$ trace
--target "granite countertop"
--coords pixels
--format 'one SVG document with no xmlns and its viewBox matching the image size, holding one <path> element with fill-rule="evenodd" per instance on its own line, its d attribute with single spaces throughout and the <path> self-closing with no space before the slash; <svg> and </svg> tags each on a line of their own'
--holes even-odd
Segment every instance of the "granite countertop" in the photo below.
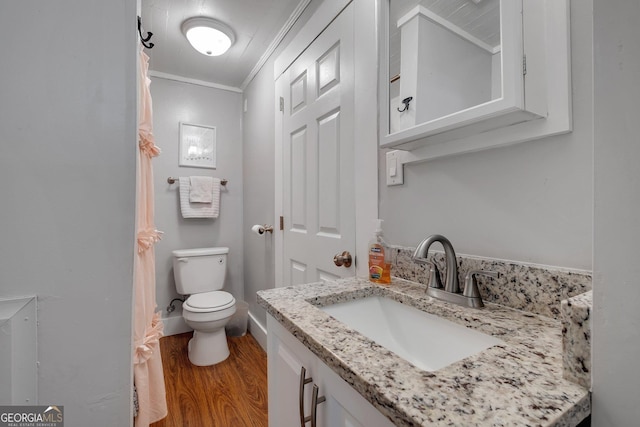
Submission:
<svg viewBox="0 0 640 427">
<path fill-rule="evenodd" d="M 481 310 L 457 306 L 426 296 L 424 285 L 395 278 L 390 286 L 376 285 L 364 279 L 351 278 L 325 283 L 315 283 L 258 291 L 258 303 L 318 357 L 394 423 L 401 426 L 575 426 L 590 413 L 590 398 L 588 390 L 563 378 L 562 347 L 562 328 L 559 321 L 489 303 Z M 317 307 L 373 295 L 387 297 L 499 338 L 505 342 L 433 372 L 424 371 L 348 327 L 322 311 Z"/>
</svg>

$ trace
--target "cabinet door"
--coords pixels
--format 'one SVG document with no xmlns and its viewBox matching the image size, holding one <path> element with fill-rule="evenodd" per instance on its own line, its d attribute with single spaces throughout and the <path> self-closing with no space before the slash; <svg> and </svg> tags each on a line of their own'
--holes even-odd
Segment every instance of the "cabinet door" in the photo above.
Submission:
<svg viewBox="0 0 640 427">
<path fill-rule="evenodd" d="M 316 407 L 316 427 L 394 427 L 393 423 L 389 420 L 327 366 L 273 318 L 269 314 L 267 318 L 268 340 L 269 417 L 269 426 L 274 427 L 290 427 L 311 426 L 310 422 L 300 422 L 300 379 L 302 367 L 306 370 L 305 377 L 312 379 L 303 386 L 304 408 L 304 416 L 309 417 L 312 412 L 312 392 L 314 385 L 318 387 L 318 403 Z"/>
<path fill-rule="evenodd" d="M 309 426 L 310 422 L 302 423 L 300 415 L 300 393 L 302 389 L 304 417 L 310 416 L 312 408 L 312 391 L 317 382 L 318 375 L 316 366 L 319 361 L 316 356 L 312 353 L 292 335 L 288 332 L 271 316 L 267 316 L 268 340 L 268 364 L 269 420 L 269 425 L 273 427 L 300 427 L 304 425 Z M 317 407 L 316 421 L 318 427 L 326 425 L 324 421 L 324 404 L 320 403 Z M 301 384 L 302 367 L 305 369 L 304 378 L 312 379 L 305 384 Z M 323 391 L 319 390 L 319 396 L 323 396 Z"/>
<path fill-rule="evenodd" d="M 318 373 L 320 380 L 326 399 L 323 405 L 325 405 L 326 427 L 392 427 L 395 425 L 366 400 L 347 383 L 328 367 L 318 360 Z"/>
</svg>

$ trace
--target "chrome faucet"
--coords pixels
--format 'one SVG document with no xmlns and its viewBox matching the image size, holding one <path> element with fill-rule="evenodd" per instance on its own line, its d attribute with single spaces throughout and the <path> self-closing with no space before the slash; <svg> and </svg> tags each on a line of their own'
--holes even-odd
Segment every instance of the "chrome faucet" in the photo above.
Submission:
<svg viewBox="0 0 640 427">
<path fill-rule="evenodd" d="M 422 241 L 416 249 L 413 255 L 413 261 L 429 265 L 430 273 L 429 282 L 427 288 L 427 295 L 449 302 L 465 306 L 476 308 L 480 308 L 484 306 L 481 296 L 478 289 L 476 278 L 477 275 L 484 275 L 492 277 L 499 277 L 498 272 L 486 271 L 471 271 L 466 275 L 464 290 L 461 292 L 459 284 L 456 254 L 450 241 L 445 237 L 441 235 L 432 235 Z M 427 256 L 431 245 L 437 241 L 443 246 L 445 253 L 446 266 L 445 279 L 445 285 L 443 288 L 441 277 L 436 264 L 428 260 Z"/>
<path fill-rule="evenodd" d="M 427 260 L 428 251 L 431 245 L 436 242 L 440 242 L 444 248 L 446 261 L 445 283 L 444 290 L 451 293 L 460 293 L 456 255 L 453 246 L 447 238 L 441 235 L 432 235 L 420 242 L 413 255 L 413 261 L 420 263 L 426 263 L 430 265 L 430 279 L 429 288 L 442 288 L 440 276 L 439 272 L 435 264 Z"/>
</svg>

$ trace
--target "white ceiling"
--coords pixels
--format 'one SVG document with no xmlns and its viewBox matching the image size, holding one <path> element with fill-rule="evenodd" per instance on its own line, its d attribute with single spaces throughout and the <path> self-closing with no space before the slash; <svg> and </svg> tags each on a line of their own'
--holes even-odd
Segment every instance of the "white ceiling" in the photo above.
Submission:
<svg viewBox="0 0 640 427">
<path fill-rule="evenodd" d="M 254 68 L 298 6 L 308 3 L 303 0 L 142 0 L 141 14 L 145 35 L 148 30 L 153 33 L 152 42 L 155 46 L 147 52 L 150 58 L 150 69 L 154 71 L 241 89 Z M 183 21 L 194 16 L 204 16 L 214 18 L 228 25 L 234 30 L 236 41 L 228 52 L 218 57 L 208 57 L 199 53 L 192 48 L 181 32 L 180 27 Z"/>
</svg>

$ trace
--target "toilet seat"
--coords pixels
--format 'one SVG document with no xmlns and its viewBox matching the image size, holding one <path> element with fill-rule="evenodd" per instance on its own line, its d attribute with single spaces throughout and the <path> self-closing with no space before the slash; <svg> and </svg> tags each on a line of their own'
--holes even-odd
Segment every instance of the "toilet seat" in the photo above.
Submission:
<svg viewBox="0 0 640 427">
<path fill-rule="evenodd" d="M 214 312 L 221 311 L 234 306 L 236 301 L 234 297 L 230 293 L 223 291 L 212 291 L 191 295 L 184 303 L 182 308 L 195 313 Z"/>
</svg>

